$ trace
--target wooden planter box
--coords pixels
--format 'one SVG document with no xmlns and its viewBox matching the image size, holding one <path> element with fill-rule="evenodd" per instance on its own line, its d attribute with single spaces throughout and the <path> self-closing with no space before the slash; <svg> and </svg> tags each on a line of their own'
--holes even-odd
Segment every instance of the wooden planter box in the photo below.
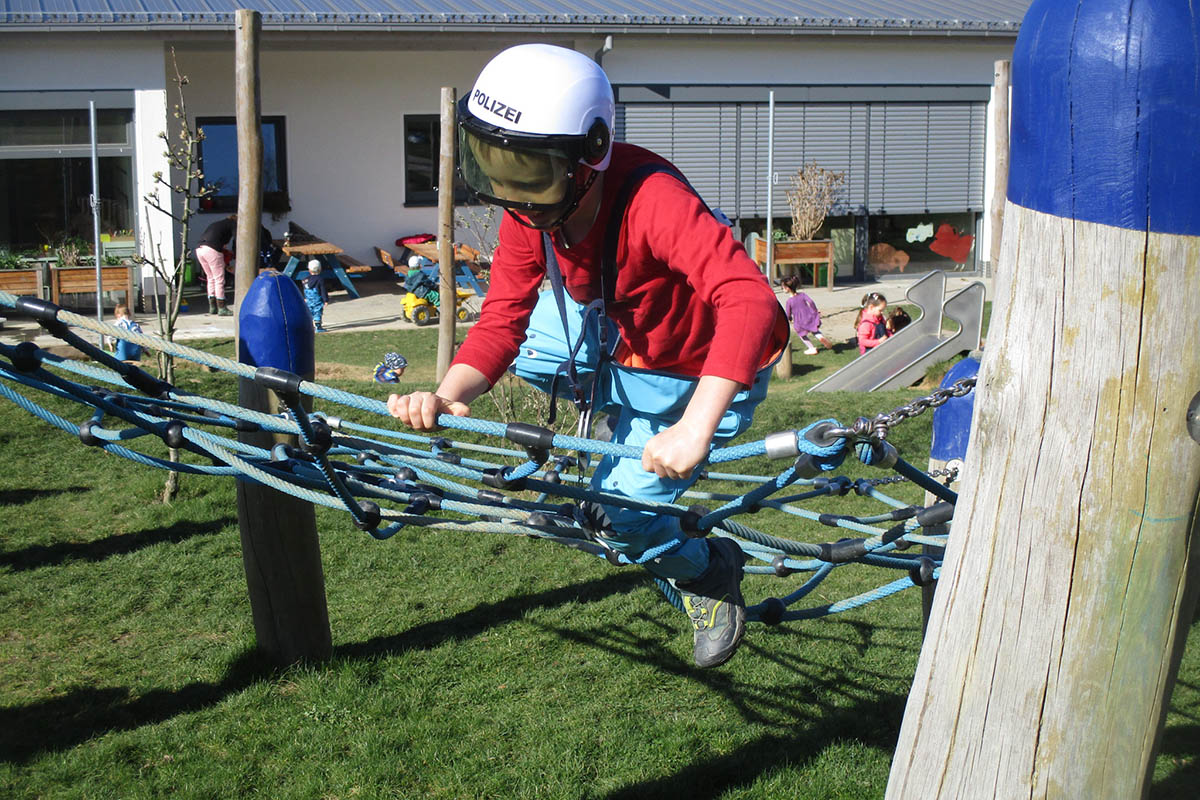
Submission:
<svg viewBox="0 0 1200 800">
<path fill-rule="evenodd" d="M 94 265 L 85 267 L 51 267 L 50 294 L 51 303 L 60 304 L 60 297 L 65 294 L 82 293 L 94 294 L 96 290 L 96 273 Z M 124 303 L 132 306 L 136 300 L 135 269 L 133 265 L 101 266 L 101 292 L 121 291 L 125 293 Z"/>
<path fill-rule="evenodd" d="M 812 285 L 815 289 L 823 282 L 832 290 L 834 281 L 835 266 L 833 260 L 833 240 L 783 240 L 774 242 L 773 261 L 779 275 L 783 275 L 800 270 L 802 265 L 810 265 L 812 270 Z M 754 243 L 753 259 L 761 265 L 765 265 L 767 261 L 766 239 L 757 238 Z M 784 266 L 789 269 L 777 269 Z"/>
<path fill-rule="evenodd" d="M 40 268 L 0 269 L 0 289 L 15 295 L 42 298 L 42 280 Z"/>
</svg>

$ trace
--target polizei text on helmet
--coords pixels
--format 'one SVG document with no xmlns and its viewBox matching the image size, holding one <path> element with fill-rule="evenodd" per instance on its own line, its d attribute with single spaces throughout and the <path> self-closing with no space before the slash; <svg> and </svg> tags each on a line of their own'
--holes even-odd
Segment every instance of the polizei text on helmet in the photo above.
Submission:
<svg viewBox="0 0 1200 800">
<path fill-rule="evenodd" d="M 517 124 L 522 116 L 522 112 L 506 104 L 489 97 L 486 93 L 476 88 L 473 93 L 473 99 L 479 107 L 492 113 L 506 120 Z"/>
</svg>

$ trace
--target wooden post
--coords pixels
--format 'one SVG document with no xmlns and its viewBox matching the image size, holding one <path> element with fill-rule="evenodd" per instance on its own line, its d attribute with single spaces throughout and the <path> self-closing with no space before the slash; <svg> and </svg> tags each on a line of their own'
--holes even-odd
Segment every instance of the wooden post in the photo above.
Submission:
<svg viewBox="0 0 1200 800">
<path fill-rule="evenodd" d="M 436 375 L 438 382 L 444 377 L 453 359 L 456 328 L 456 289 L 454 251 L 454 158 L 456 135 L 455 99 L 456 93 L 454 87 L 442 87 L 441 92 L 439 181 L 438 200 L 438 252 L 441 301 Z"/>
<path fill-rule="evenodd" d="M 329 658 L 332 646 L 313 505 L 257 483 L 238 481 L 237 504 L 244 563 L 258 649 L 279 665 Z M 239 185 L 235 295 L 239 360 L 260 367 L 277 366 L 311 381 L 314 369 L 312 326 L 295 282 L 279 273 L 264 273 L 264 282 L 255 286 L 261 211 L 261 163 L 262 153 L 257 50 L 260 14 L 243 9 L 237 11 L 236 83 Z M 239 380 L 239 402 L 244 408 L 275 414 L 283 410 L 277 397 L 251 380 Z M 241 432 L 238 440 L 269 450 L 277 441 L 271 434 Z"/>
<path fill-rule="evenodd" d="M 999 262 L 1003 225 L 1003 218 L 1009 170 L 1010 126 L 1009 105 L 1011 60 L 997 60 L 995 64 L 994 79 L 992 125 L 994 137 L 992 146 L 994 169 L 994 183 L 990 214 L 990 224 L 991 230 L 989 260 L 993 276 Z"/>
<path fill-rule="evenodd" d="M 792 377 L 793 367 L 793 341 L 791 337 L 783 347 L 783 351 L 776 365 L 774 370 L 776 377 L 782 380 L 787 380 Z"/>
<path fill-rule="evenodd" d="M 1185 177 L 1200 174 L 1194 131 L 1200 129 L 1200 24 L 1195 7 L 1181 4 L 1132 5 L 1111 0 L 1035 0 L 1022 25 L 1013 57 L 1012 160 L 992 327 L 982 366 L 964 480 L 937 596 L 903 723 L 888 786 L 889 800 L 968 797 L 1135 798 L 1148 794 L 1157 746 L 1200 584 L 1197 523 L 1200 495 L 1200 445 L 1187 435 L 1187 408 L 1200 387 L 1200 362 L 1193 349 L 1200 299 L 1200 195 Z"/>
<path fill-rule="evenodd" d="M 235 61 L 235 100 L 238 158 L 238 218 L 236 238 L 235 285 L 234 305 L 241 301 L 257 274 L 262 205 L 262 168 L 263 146 L 261 131 L 261 109 L 258 53 L 261 27 L 260 12 L 238 8 L 236 16 Z M 238 322 L 235 316 L 235 337 Z"/>
</svg>

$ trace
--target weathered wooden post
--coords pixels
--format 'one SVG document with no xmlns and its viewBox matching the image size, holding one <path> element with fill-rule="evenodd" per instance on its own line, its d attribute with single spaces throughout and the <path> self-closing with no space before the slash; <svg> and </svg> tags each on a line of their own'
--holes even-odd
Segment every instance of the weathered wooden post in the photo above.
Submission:
<svg viewBox="0 0 1200 800">
<path fill-rule="evenodd" d="M 444 377 L 453 359 L 457 317 L 457 300 L 454 253 L 454 186 L 456 126 L 455 88 L 444 86 L 441 90 L 438 214 L 438 251 L 440 282 L 440 317 L 436 375 L 438 382 Z"/>
<path fill-rule="evenodd" d="M 238 481 L 237 504 L 244 563 L 258 648 L 276 664 L 325 659 L 333 652 L 313 505 L 257 483 Z M 235 294 L 239 361 L 259 367 L 277 367 L 311 381 L 314 370 L 314 329 L 296 283 L 280 273 L 266 272 L 258 279 L 257 240 L 261 226 L 261 117 L 259 108 L 257 42 L 261 21 L 257 12 L 237 11 L 236 75 L 237 123 L 239 150 L 238 252 Z M 285 409 L 273 393 L 250 380 L 239 381 L 239 404 L 248 409 L 275 414 Z M 277 441 L 270 433 L 241 432 L 238 440 L 269 450 Z"/>
<path fill-rule="evenodd" d="M 1129 798 L 1147 795 L 1156 750 L 1200 582 L 1197 548 L 1200 444 L 1189 436 L 1187 414 L 1200 385 L 1195 339 L 1200 310 L 1200 147 L 1200 24 L 1194 4 L 1133 4 L 1108 0 L 1035 0 L 1023 23 L 1013 57 L 1012 149 L 1003 242 L 991 331 L 982 365 L 964 479 L 940 585 L 907 707 L 888 787 L 887 798 Z"/>
<path fill-rule="evenodd" d="M 992 148 L 994 169 L 994 184 L 992 196 L 992 205 L 989 215 L 991 231 L 988 261 L 994 276 L 1000 257 L 1003 226 L 1003 216 L 1009 171 L 1010 129 L 1010 92 L 1011 60 L 1005 59 L 995 61 L 994 73 L 992 126 L 993 132 Z"/>
<path fill-rule="evenodd" d="M 235 60 L 235 105 L 238 155 L 238 219 L 234 249 L 239 255 L 235 262 L 235 305 L 240 303 L 257 274 L 262 205 L 262 179 L 261 175 L 263 146 L 261 131 L 261 107 L 258 59 L 261 19 L 259 12 L 240 8 L 236 13 Z M 235 334 L 238 322 L 235 317 Z"/>
</svg>

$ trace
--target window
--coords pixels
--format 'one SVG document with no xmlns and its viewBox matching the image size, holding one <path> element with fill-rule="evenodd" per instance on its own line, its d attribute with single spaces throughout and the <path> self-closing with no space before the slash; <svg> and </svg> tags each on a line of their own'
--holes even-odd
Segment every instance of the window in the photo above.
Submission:
<svg viewBox="0 0 1200 800">
<path fill-rule="evenodd" d="M 237 207 L 238 179 L 236 121 L 234 117 L 201 117 L 196 120 L 197 127 L 203 130 L 205 138 L 200 144 L 199 152 L 200 168 L 204 176 L 204 184 L 215 187 L 216 192 L 202 202 L 202 211 L 235 212 Z M 262 117 L 263 160 L 262 171 L 263 195 L 263 210 L 270 213 L 282 213 L 290 211 L 287 177 L 285 121 L 283 116 Z"/>
<path fill-rule="evenodd" d="M 438 201 L 437 185 L 439 170 L 440 140 L 440 119 L 438 115 L 405 115 L 404 120 L 405 196 L 405 206 L 435 206 Z M 456 172 L 454 199 L 455 204 L 463 206 L 474 201 Z"/>
<path fill-rule="evenodd" d="M 94 238 L 91 204 L 92 182 L 89 110 L 85 108 L 0 110 L 0 249 L 40 256 L 69 241 L 79 245 L 81 252 L 87 253 Z M 134 186 L 132 164 L 132 113 L 131 109 L 97 109 L 97 145 L 101 232 L 113 236 L 131 236 L 134 223 Z"/>
</svg>

